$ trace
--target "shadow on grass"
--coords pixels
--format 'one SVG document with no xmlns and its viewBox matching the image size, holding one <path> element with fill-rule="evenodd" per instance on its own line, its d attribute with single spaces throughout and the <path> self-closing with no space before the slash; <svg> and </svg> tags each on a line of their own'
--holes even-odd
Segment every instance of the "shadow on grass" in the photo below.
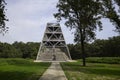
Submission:
<svg viewBox="0 0 120 80">
<path fill-rule="evenodd" d="M 40 77 L 43 73 L 48 67 L 51 63 L 35 63 L 29 60 L 23 59 L 0 59 L 0 80 L 38 80 L 39 77 L 40 79 Z"/>
<path fill-rule="evenodd" d="M 113 67 L 107 66 L 105 66 L 101 64 L 102 65 L 97 64 L 99 65 L 95 64 L 94 66 L 94 63 L 86 66 L 87 67 L 85 67 L 81 65 L 79 64 L 81 63 L 61 63 L 62 66 L 65 71 L 77 71 L 82 72 L 87 74 L 91 74 L 104 75 L 112 75 L 119 76 L 120 74 L 120 68 Z"/>
<path fill-rule="evenodd" d="M 16 71 L 0 71 L 0 80 L 28 80 L 29 77 L 32 76 L 33 73 L 28 72 L 30 73 Z"/>
</svg>

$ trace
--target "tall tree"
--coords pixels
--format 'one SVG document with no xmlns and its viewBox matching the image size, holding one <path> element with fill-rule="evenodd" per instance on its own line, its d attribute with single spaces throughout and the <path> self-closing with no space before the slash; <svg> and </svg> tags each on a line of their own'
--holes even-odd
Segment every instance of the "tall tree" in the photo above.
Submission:
<svg viewBox="0 0 120 80">
<path fill-rule="evenodd" d="M 6 4 L 4 0 L 0 0 L 0 33 L 4 33 L 3 34 L 8 30 L 8 27 L 6 27 L 5 22 L 6 21 L 8 21 L 7 17 L 6 19 L 5 10 L 5 6 Z"/>
<path fill-rule="evenodd" d="M 19 53 L 21 52 L 15 48 L 15 47 L 10 44 L 6 43 L 1 43 L 0 41 L 0 58 L 17 58 L 23 56 Z"/>
<path fill-rule="evenodd" d="M 59 0 L 58 5 L 57 3 L 58 13 L 54 14 L 54 15 L 59 21 L 63 19 L 62 18 L 66 19 L 65 25 L 71 28 L 74 28 L 75 30 L 75 35 L 74 33 L 75 37 L 75 42 L 80 43 L 81 43 L 82 53 L 83 62 L 83 66 L 85 66 L 86 65 L 85 60 L 86 55 L 85 54 L 85 45 L 84 47 L 85 42 L 95 39 L 95 32 L 97 28 L 97 25 L 101 31 L 102 27 L 102 24 L 100 20 L 101 19 L 101 15 L 100 14 L 102 10 L 101 6 L 101 2 L 100 4 L 99 0 Z"/>
</svg>

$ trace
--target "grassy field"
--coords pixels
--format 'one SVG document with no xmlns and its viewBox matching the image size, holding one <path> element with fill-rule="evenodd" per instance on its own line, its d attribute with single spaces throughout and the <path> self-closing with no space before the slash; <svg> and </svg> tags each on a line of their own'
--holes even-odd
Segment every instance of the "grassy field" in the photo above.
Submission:
<svg viewBox="0 0 120 80">
<path fill-rule="evenodd" d="M 87 66 L 85 67 L 83 67 L 81 62 L 80 61 L 78 62 L 71 62 L 71 63 L 69 62 L 65 63 L 61 63 L 63 69 L 68 79 L 69 80 L 120 80 L 120 64 L 112 64 L 98 63 L 87 63 Z"/>
<path fill-rule="evenodd" d="M 40 79 L 40 77 L 43 73 L 48 67 L 50 64 L 51 63 L 35 63 L 31 60 L 27 59 L 0 59 L 0 80 L 38 80 L 39 77 Z"/>
</svg>

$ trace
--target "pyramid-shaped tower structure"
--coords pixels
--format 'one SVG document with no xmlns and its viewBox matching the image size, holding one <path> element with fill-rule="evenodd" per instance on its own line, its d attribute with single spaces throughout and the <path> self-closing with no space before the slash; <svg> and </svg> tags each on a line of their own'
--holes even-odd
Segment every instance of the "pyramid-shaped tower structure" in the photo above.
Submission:
<svg viewBox="0 0 120 80">
<path fill-rule="evenodd" d="M 68 47 L 67 47 L 63 34 L 59 23 L 47 23 L 47 25 L 43 38 L 42 42 L 41 42 L 39 50 L 37 56 L 36 60 L 49 61 L 54 61 L 52 60 L 59 61 L 64 61 L 71 60 L 71 58 Z"/>
</svg>

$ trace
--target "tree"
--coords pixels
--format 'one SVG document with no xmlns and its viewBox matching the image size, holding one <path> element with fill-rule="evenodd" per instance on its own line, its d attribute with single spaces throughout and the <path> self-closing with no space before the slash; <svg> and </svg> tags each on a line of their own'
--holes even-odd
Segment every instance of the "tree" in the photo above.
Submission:
<svg viewBox="0 0 120 80">
<path fill-rule="evenodd" d="M 8 27 L 6 27 L 5 22 L 6 21 L 8 21 L 7 17 L 6 19 L 5 10 L 5 6 L 6 4 L 4 0 L 0 0 L 0 33 L 4 33 L 3 34 L 7 31 L 8 31 Z"/>
<path fill-rule="evenodd" d="M 67 46 L 68 46 L 70 53 L 72 59 L 80 59 L 81 57 L 81 48 L 80 44 L 74 44 L 76 45 L 72 44 L 68 44 Z"/>
<path fill-rule="evenodd" d="M 89 53 L 88 56 L 93 57 L 119 57 L 120 55 L 120 36 L 115 36 L 113 37 L 112 37 L 106 40 L 102 39 L 103 40 L 99 39 L 95 40 L 94 42 L 90 44 L 90 47 L 86 47 L 86 50 L 87 48 Z"/>
<path fill-rule="evenodd" d="M 87 42 L 91 40 L 95 39 L 95 32 L 97 28 L 97 25 L 101 31 L 102 27 L 102 24 L 100 20 L 101 19 L 101 15 L 100 14 L 102 10 L 101 6 L 101 2 L 100 4 L 99 0 L 59 0 L 59 1 L 56 7 L 58 8 L 58 13 L 54 14 L 55 18 L 59 19 L 58 20 L 58 21 L 62 20 L 62 18 L 66 19 L 65 25 L 71 28 L 72 30 L 74 27 L 75 31 L 75 40 L 74 38 L 75 42 L 76 42 L 81 44 L 82 51 L 83 65 L 84 67 L 86 65 L 85 60 L 85 47 L 84 49 L 85 45 L 84 47 L 85 42 Z"/>
<path fill-rule="evenodd" d="M 104 56 L 108 54 L 106 54 L 107 47 L 106 46 L 108 41 L 103 39 L 102 40 L 98 39 L 96 40 L 91 44 L 92 46 L 91 45 L 92 49 L 91 56 L 92 54 L 91 58 L 92 56 L 101 57 L 106 57 Z"/>
<path fill-rule="evenodd" d="M 109 39 L 106 46 L 106 52 L 108 53 L 107 56 L 116 57 L 120 56 L 120 36 L 116 36 L 109 38 Z"/>
<path fill-rule="evenodd" d="M 10 44 L 6 43 L 1 43 L 0 41 L 0 58 L 13 58 L 17 57 L 17 58 L 22 56 L 16 48 Z"/>
<path fill-rule="evenodd" d="M 34 42 L 28 42 L 27 41 L 26 46 L 28 49 L 27 50 L 29 55 L 30 53 L 30 56 L 29 57 L 33 59 L 35 59 L 37 55 L 40 43 Z"/>
<path fill-rule="evenodd" d="M 13 43 L 12 46 L 14 46 L 19 52 L 20 50 L 19 54 L 22 54 L 22 58 L 30 58 L 35 59 L 36 58 L 39 47 L 39 44 L 41 43 L 33 42 L 26 42 L 28 43 L 18 42 L 17 41 Z"/>
<path fill-rule="evenodd" d="M 20 42 L 15 41 L 12 45 L 18 50 L 20 51 L 20 54 L 22 54 L 22 58 L 27 58 L 27 55 L 29 54 L 26 53 L 28 48 L 27 47 L 25 44 L 26 43 Z M 27 49 L 26 50 L 26 48 L 27 48 Z"/>
</svg>

